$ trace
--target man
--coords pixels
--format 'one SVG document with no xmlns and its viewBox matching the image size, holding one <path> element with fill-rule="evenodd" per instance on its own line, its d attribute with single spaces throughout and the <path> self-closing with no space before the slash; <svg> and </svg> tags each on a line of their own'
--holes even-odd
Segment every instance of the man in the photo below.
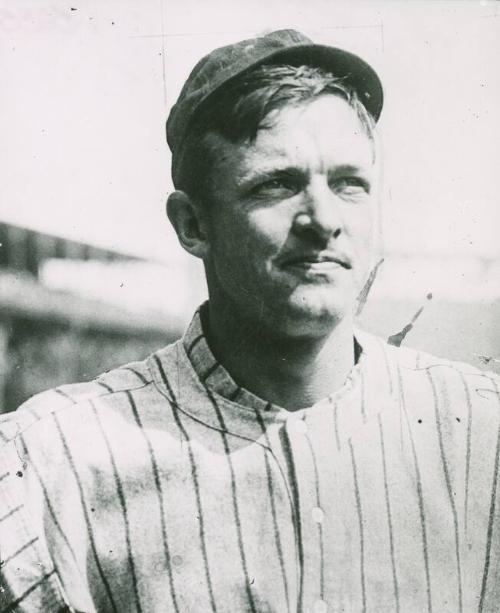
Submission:
<svg viewBox="0 0 500 613">
<path fill-rule="evenodd" d="M 195 315 L 183 338 L 145 360 L 104 374 L 91 383 L 65 386 L 39 395 L 2 421 L 1 434 L 0 555 L 2 559 L 2 610 L 43 611 L 314 612 L 341 611 L 462 612 L 498 610 L 500 543 L 497 491 L 500 432 L 499 377 L 422 353 L 394 347 L 354 328 L 355 305 L 373 264 L 378 165 L 375 125 L 382 108 L 382 90 L 377 75 L 363 60 L 342 50 L 316 45 L 296 31 L 280 31 L 215 50 L 195 66 L 170 114 L 167 129 L 176 191 L 168 198 L 168 214 L 184 249 L 204 261 L 210 298 Z"/>
</svg>

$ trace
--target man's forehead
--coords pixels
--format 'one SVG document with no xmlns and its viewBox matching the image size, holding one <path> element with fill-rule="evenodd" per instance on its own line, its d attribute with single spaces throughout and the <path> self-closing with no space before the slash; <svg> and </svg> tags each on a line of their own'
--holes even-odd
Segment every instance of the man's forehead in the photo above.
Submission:
<svg viewBox="0 0 500 613">
<path fill-rule="evenodd" d="M 218 134 L 210 134 L 209 143 L 221 171 L 229 162 L 234 171 L 238 166 L 238 174 L 242 177 L 256 173 L 266 173 L 314 163 L 315 158 L 319 157 L 333 166 L 340 165 L 353 168 L 366 169 L 373 165 L 374 157 L 373 153 L 374 145 L 353 108 L 343 99 L 337 96 L 327 95 L 301 105 L 292 105 L 277 109 L 268 115 L 253 140 L 234 144 Z"/>
</svg>

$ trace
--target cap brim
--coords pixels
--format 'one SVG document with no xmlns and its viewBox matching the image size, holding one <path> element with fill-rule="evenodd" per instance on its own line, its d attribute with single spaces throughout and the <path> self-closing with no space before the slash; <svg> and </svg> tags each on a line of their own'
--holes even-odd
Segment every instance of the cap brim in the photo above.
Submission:
<svg viewBox="0 0 500 613">
<path fill-rule="evenodd" d="M 208 99 L 212 99 L 214 95 L 238 77 L 260 65 L 282 62 L 292 65 L 307 65 L 327 70 L 337 77 L 343 79 L 354 88 L 363 104 L 375 121 L 379 119 L 383 105 L 383 90 L 381 82 L 377 74 L 371 66 L 355 54 L 333 47 L 311 43 L 312 44 L 302 44 L 276 50 L 261 58 L 234 74 L 209 94 L 202 104 L 204 106 Z"/>
<path fill-rule="evenodd" d="M 312 44 L 305 44 L 278 50 L 262 60 L 259 64 L 275 63 L 277 59 L 293 65 L 307 64 L 327 70 L 337 77 L 342 78 L 355 89 L 362 103 L 375 120 L 379 119 L 383 105 L 383 90 L 381 82 L 375 70 L 366 62 L 356 55 L 341 49 L 324 45 Z"/>
</svg>

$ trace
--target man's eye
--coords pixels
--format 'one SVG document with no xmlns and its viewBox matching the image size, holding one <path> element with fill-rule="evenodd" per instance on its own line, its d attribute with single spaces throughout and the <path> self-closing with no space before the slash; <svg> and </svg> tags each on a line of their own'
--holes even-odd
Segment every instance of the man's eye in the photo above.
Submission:
<svg viewBox="0 0 500 613">
<path fill-rule="evenodd" d="M 266 181 L 256 186 L 253 191 L 255 195 L 281 195 L 285 196 L 295 193 L 297 187 L 293 180 L 285 177 L 286 178 L 277 178 Z"/>
<path fill-rule="evenodd" d="M 357 195 L 368 194 L 370 190 L 369 185 L 364 179 L 357 177 L 344 177 L 339 179 L 335 180 L 332 187 L 336 192 L 347 195 Z"/>
</svg>

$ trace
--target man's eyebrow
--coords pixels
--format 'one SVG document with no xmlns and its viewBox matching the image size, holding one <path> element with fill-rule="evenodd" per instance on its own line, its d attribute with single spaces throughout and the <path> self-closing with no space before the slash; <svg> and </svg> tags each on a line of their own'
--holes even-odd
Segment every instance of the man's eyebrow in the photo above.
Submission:
<svg viewBox="0 0 500 613">
<path fill-rule="evenodd" d="M 305 169 L 292 165 L 285 165 L 281 166 L 277 163 L 272 165 L 250 170 L 246 173 L 242 174 L 237 180 L 238 184 L 243 185 L 250 184 L 260 180 L 264 180 L 275 177 L 288 175 L 291 176 L 303 176 L 308 173 L 303 170 Z"/>
<path fill-rule="evenodd" d="M 333 172 L 335 175 L 354 174 L 363 174 L 365 173 L 370 169 L 363 166 L 350 164 L 344 164 L 334 168 Z"/>
<path fill-rule="evenodd" d="M 284 176 L 297 177 L 307 177 L 311 172 L 298 165 L 290 165 L 285 163 L 281 166 L 278 159 L 272 163 L 268 165 L 262 165 L 262 167 L 249 169 L 246 173 L 242 173 L 236 180 L 239 186 L 247 186 L 266 180 Z M 331 169 L 331 175 L 336 176 L 353 175 L 362 175 L 366 176 L 372 168 L 361 165 L 351 164 L 341 164 Z"/>
</svg>

